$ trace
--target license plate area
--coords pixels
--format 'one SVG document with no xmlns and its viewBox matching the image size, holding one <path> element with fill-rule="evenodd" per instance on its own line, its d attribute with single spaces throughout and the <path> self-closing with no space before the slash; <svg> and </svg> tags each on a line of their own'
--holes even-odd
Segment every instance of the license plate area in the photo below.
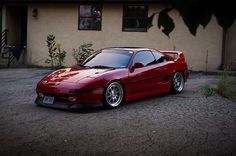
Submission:
<svg viewBox="0 0 236 156">
<path fill-rule="evenodd" d="M 50 96 L 44 96 L 43 103 L 45 104 L 52 105 L 54 102 L 54 97 Z"/>
</svg>

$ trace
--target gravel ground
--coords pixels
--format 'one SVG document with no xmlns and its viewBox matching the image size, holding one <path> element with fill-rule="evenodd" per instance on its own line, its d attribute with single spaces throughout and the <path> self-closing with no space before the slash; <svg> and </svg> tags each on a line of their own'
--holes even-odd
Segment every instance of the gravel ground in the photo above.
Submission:
<svg viewBox="0 0 236 156">
<path fill-rule="evenodd" d="M 152 97 L 127 103 L 117 109 L 105 110 L 100 108 L 81 110 L 75 112 L 52 109 L 35 106 L 34 101 L 36 95 L 34 90 L 37 82 L 50 70 L 42 69 L 0 69 L 0 155 L 6 156 L 9 155 L 100 155 L 156 155 L 160 156 L 164 155 L 171 156 L 179 155 L 208 156 L 231 156 L 236 155 L 236 103 L 229 99 L 224 98 L 216 94 L 207 98 L 202 95 L 198 90 L 207 85 L 215 86 L 218 76 L 214 75 L 208 76 L 201 74 L 193 74 L 186 84 L 185 89 L 181 94 L 177 95 L 170 94 Z M 236 86 L 236 77 L 231 77 L 232 85 Z"/>
</svg>

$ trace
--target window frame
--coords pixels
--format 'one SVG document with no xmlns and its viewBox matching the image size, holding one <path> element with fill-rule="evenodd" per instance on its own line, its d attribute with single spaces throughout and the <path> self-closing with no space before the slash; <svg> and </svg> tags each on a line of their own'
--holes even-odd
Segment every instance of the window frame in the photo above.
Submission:
<svg viewBox="0 0 236 156">
<path fill-rule="evenodd" d="M 102 19 L 103 5 L 99 4 L 95 4 L 91 3 L 93 4 L 89 3 L 84 3 L 86 4 L 79 4 L 78 9 L 78 30 L 83 31 L 101 31 L 102 29 Z M 101 19 L 100 23 L 101 22 L 100 24 L 100 26 L 101 24 L 100 29 L 81 29 L 80 26 L 81 19 L 80 10 L 80 6 L 84 6 L 83 5 L 93 6 L 97 6 L 101 8 L 101 13 L 100 17 L 96 17 Z M 90 18 L 90 19 L 94 17 L 91 16 L 89 17 L 81 17 L 84 18 Z"/>
<path fill-rule="evenodd" d="M 123 9 L 122 24 L 122 31 L 125 32 L 147 32 L 148 28 L 147 30 L 147 26 L 146 28 L 125 28 L 124 25 L 124 20 L 128 18 L 129 19 L 146 19 L 146 20 L 148 19 L 148 15 L 149 9 L 148 5 L 136 4 L 138 5 L 134 4 L 125 4 L 123 5 Z M 137 17 L 139 16 L 133 17 L 125 17 L 125 7 L 128 6 L 142 6 L 146 7 L 146 11 L 147 11 L 145 16 L 147 17 Z"/>
</svg>

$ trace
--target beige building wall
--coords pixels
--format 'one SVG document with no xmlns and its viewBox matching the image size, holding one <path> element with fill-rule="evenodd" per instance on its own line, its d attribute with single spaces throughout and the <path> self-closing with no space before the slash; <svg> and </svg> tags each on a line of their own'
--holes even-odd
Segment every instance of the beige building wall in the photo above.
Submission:
<svg viewBox="0 0 236 156">
<path fill-rule="evenodd" d="M 236 20 L 233 25 L 228 29 L 226 37 L 226 51 L 225 60 L 225 64 L 231 68 L 232 70 L 236 70 Z"/>
<path fill-rule="evenodd" d="M 189 69 L 194 70 L 200 70 L 205 71 L 206 69 L 211 70 L 216 70 L 219 66 L 221 64 L 222 30 L 218 25 L 214 16 L 206 28 L 199 27 L 196 36 L 192 36 L 189 32 L 187 27 L 183 23 L 182 19 L 177 12 L 173 11 L 169 14 L 174 18 L 175 25 L 176 24 L 174 32 L 172 32 L 169 38 L 162 33 L 157 27 L 157 16 L 154 16 L 153 27 L 148 30 L 148 32 L 122 32 L 122 28 L 123 4 L 107 4 L 103 5 L 102 20 L 102 30 L 98 31 L 78 30 L 78 5 L 74 4 L 64 4 L 52 5 L 48 4 L 44 5 L 32 4 L 28 6 L 28 20 L 27 53 L 28 63 L 41 66 L 48 66 L 44 62 L 48 55 L 48 50 L 46 46 L 46 36 L 53 33 L 56 37 L 56 41 L 62 43 L 62 48 L 67 51 L 66 64 L 67 66 L 74 65 L 75 62 L 72 56 L 72 49 L 77 48 L 84 42 L 92 42 L 94 46 L 94 49 L 98 49 L 106 47 L 123 46 L 138 46 L 147 47 L 164 50 L 173 50 L 174 45 L 178 51 L 179 50 L 184 51 L 189 65 Z M 159 4 L 149 6 L 149 15 L 164 8 L 164 6 Z M 32 12 L 34 8 L 38 8 L 38 18 L 36 19 L 32 17 Z M 206 64 L 207 54 L 208 50 L 208 64 Z"/>
</svg>

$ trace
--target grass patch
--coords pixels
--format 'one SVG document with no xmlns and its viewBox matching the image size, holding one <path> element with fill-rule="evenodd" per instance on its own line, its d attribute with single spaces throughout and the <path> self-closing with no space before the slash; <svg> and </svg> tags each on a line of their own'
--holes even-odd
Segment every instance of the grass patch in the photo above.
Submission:
<svg viewBox="0 0 236 156">
<path fill-rule="evenodd" d="M 221 74 L 217 84 L 217 92 L 224 97 L 228 97 L 227 96 L 229 93 L 229 75 L 227 69 L 224 69 L 223 73 Z"/>
<path fill-rule="evenodd" d="M 224 97 L 229 98 L 236 100 L 236 90 L 232 89 L 230 84 L 229 77 L 229 73 L 227 68 L 225 68 L 222 74 L 221 74 L 217 84 L 217 90 L 216 90 L 218 94 Z"/>
<path fill-rule="evenodd" d="M 215 90 L 211 87 L 209 86 L 207 86 L 203 88 L 199 91 L 206 97 L 208 97 L 213 95 Z"/>
<path fill-rule="evenodd" d="M 230 88 L 228 92 L 230 92 L 224 97 L 230 98 L 234 100 L 236 103 L 236 90 L 234 88 L 234 90 Z"/>
</svg>

